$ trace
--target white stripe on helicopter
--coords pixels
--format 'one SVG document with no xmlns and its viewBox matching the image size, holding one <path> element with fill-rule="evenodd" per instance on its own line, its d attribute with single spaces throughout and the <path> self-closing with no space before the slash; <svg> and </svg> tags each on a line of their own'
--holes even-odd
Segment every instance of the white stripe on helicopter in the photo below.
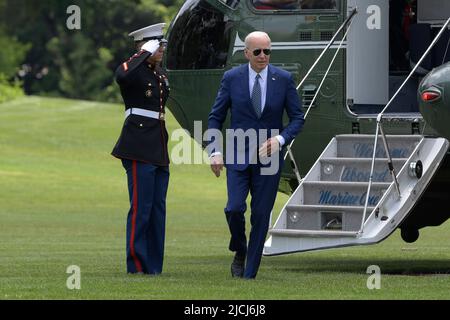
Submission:
<svg viewBox="0 0 450 320">
<path fill-rule="evenodd" d="M 328 42 L 326 41 L 303 41 L 299 42 L 271 42 L 271 50 L 282 50 L 303 49 L 323 49 L 327 46 Z M 245 43 L 240 38 L 237 33 L 233 50 L 233 55 L 238 51 L 243 51 L 245 48 Z M 339 47 L 339 43 L 335 44 L 329 47 L 335 49 Z M 346 42 L 345 40 L 340 48 L 346 48 Z"/>
</svg>

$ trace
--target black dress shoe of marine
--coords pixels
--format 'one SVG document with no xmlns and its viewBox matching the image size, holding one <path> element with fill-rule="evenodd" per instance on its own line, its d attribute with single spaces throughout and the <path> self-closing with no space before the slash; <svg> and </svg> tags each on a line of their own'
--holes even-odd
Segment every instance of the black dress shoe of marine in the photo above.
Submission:
<svg viewBox="0 0 450 320">
<path fill-rule="evenodd" d="M 245 256 L 239 255 L 236 253 L 232 263 L 231 266 L 231 271 L 232 277 L 235 277 L 242 278 L 244 273 L 245 260 Z"/>
</svg>

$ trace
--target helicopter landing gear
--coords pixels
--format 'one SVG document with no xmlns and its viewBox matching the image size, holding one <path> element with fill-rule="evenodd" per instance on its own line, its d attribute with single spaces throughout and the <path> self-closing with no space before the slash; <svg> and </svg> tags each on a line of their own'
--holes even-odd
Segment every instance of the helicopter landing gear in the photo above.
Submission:
<svg viewBox="0 0 450 320">
<path fill-rule="evenodd" d="M 408 243 L 412 243 L 416 241 L 419 237 L 419 230 L 415 229 L 401 229 L 401 236 L 404 241 Z"/>
</svg>

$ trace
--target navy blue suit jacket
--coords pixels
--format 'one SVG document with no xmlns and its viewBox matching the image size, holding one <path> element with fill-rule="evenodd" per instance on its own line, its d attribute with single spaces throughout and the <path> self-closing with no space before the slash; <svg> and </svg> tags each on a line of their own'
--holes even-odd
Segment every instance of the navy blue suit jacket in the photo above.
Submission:
<svg viewBox="0 0 450 320">
<path fill-rule="evenodd" d="M 267 138 L 280 134 L 285 140 L 285 147 L 293 140 L 302 129 L 304 122 L 304 116 L 301 110 L 301 104 L 292 75 L 286 71 L 268 64 L 266 103 L 260 118 L 258 118 L 251 102 L 249 86 L 249 64 L 244 64 L 225 72 L 214 104 L 208 118 L 208 129 L 216 129 L 221 130 L 229 109 L 231 113 L 230 129 L 254 130 L 266 129 L 269 137 L 258 139 L 257 145 L 246 142 L 245 147 L 245 163 L 237 163 L 237 154 L 242 151 L 237 150 L 237 138 L 234 144 L 234 161 L 225 161 L 226 166 L 236 170 L 245 170 L 251 159 L 255 159 L 259 147 Z M 213 138 L 209 149 L 210 153 L 218 151 L 223 152 L 218 146 L 217 142 Z M 289 118 L 289 124 L 283 128 L 283 114 L 285 110 Z M 278 133 L 273 131 L 278 129 Z"/>
</svg>

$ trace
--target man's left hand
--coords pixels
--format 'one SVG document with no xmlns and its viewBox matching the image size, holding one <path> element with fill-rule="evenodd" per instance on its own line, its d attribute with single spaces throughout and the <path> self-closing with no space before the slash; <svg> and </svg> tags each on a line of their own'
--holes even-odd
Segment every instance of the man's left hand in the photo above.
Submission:
<svg viewBox="0 0 450 320">
<path fill-rule="evenodd" d="M 271 155 L 279 150 L 280 150 L 280 144 L 278 140 L 274 137 L 272 138 L 270 138 L 265 142 L 264 143 L 259 150 L 259 156 L 262 157 L 270 156 Z"/>
</svg>

